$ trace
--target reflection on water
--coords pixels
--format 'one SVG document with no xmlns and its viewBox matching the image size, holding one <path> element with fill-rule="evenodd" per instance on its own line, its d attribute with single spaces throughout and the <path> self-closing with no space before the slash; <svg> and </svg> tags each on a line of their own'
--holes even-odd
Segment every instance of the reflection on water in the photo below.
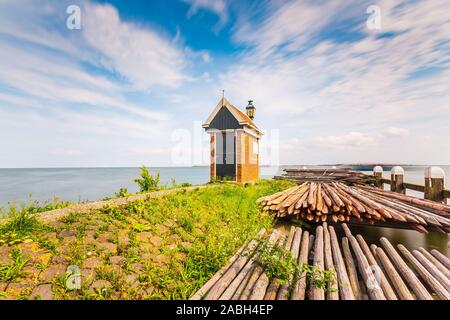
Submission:
<svg viewBox="0 0 450 320">
<path fill-rule="evenodd" d="M 446 234 L 431 232 L 427 234 L 423 234 L 413 230 L 409 230 L 369 226 L 349 225 L 353 235 L 361 234 L 369 246 L 373 244 L 380 246 L 379 238 L 385 237 L 395 246 L 398 244 L 403 244 L 410 250 L 414 250 L 422 247 L 428 250 L 436 249 L 445 255 L 450 257 L 450 248 L 447 247 L 450 240 L 450 235 Z M 279 220 L 276 227 L 288 235 L 288 233 L 292 224 L 291 222 L 284 220 Z M 340 224 L 329 224 L 334 226 L 339 238 L 345 236 Z M 310 230 L 314 230 L 314 224 L 304 223 L 298 222 L 303 225 L 303 228 Z"/>
</svg>

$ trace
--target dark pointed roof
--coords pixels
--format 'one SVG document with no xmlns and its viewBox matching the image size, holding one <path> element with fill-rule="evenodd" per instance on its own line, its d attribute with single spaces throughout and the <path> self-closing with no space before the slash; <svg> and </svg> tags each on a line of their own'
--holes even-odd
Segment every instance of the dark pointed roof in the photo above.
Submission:
<svg viewBox="0 0 450 320">
<path fill-rule="evenodd" d="M 254 129 L 259 133 L 261 133 L 260 129 L 257 126 L 249 117 L 229 102 L 226 98 L 222 98 L 219 102 L 214 110 L 202 126 L 204 128 L 209 128 L 210 124 L 222 107 L 226 107 L 236 119 L 239 123 L 239 124 L 248 126 Z"/>
</svg>

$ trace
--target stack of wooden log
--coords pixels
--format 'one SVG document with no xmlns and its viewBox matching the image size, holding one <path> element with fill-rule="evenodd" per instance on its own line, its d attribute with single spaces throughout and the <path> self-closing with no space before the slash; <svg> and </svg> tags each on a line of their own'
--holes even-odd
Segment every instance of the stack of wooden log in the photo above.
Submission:
<svg viewBox="0 0 450 320">
<path fill-rule="evenodd" d="M 291 180 L 296 182 L 301 183 L 309 181 L 318 182 L 330 182 L 337 181 L 342 182 L 348 184 L 353 184 L 357 183 L 362 184 L 373 184 L 376 182 L 374 177 L 365 174 L 360 171 L 353 171 L 349 169 L 324 169 L 321 168 L 317 169 L 284 169 L 285 173 L 280 176 L 273 177 L 278 180 L 282 179 Z"/>
<path fill-rule="evenodd" d="M 281 234 L 282 230 L 274 230 L 266 239 L 271 243 L 282 245 L 301 266 L 308 265 L 320 271 L 330 271 L 330 277 L 325 286 L 320 286 L 318 282 L 311 280 L 317 278 L 308 278 L 305 271 L 297 278 L 291 277 L 288 283 L 282 283 L 276 278 L 270 279 L 264 269 L 258 263 L 256 249 L 259 239 L 267 235 L 264 229 L 259 232 L 255 239 L 243 245 L 236 255 L 199 290 L 192 296 L 191 300 L 306 300 L 415 300 L 450 299 L 450 259 L 439 251 L 420 248 L 411 251 L 401 244 L 396 245 L 385 238 L 380 239 L 380 246 L 368 243 L 361 234 L 354 236 L 345 223 L 341 225 L 344 233 L 340 233 L 338 229 L 324 223 L 316 227 L 315 232 L 292 226 L 287 237 Z"/>
<path fill-rule="evenodd" d="M 302 184 L 274 194 L 258 199 L 264 210 L 269 212 L 276 217 L 290 217 L 313 222 L 348 222 L 352 219 L 360 222 L 379 223 L 388 223 L 401 224 L 405 227 L 415 229 L 421 232 L 436 231 L 444 233 L 450 232 L 450 206 L 434 202 L 362 185 L 350 186 L 340 182 L 324 183 L 306 182 Z"/>
</svg>

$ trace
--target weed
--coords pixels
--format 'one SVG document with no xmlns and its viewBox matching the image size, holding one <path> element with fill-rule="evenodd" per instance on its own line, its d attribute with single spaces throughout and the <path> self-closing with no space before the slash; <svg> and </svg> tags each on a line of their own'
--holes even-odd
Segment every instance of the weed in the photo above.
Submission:
<svg viewBox="0 0 450 320">
<path fill-rule="evenodd" d="M 20 277 L 26 274 L 23 270 L 24 265 L 25 266 L 29 259 L 28 257 L 22 256 L 22 252 L 18 247 L 14 247 L 10 254 L 11 259 L 14 261 L 10 263 L 0 264 L 0 282 L 11 282 Z"/>
<path fill-rule="evenodd" d="M 126 197 L 130 196 L 131 194 L 129 193 L 127 188 L 120 188 L 118 192 L 116 194 L 115 192 L 115 197 L 119 198 Z"/>
<path fill-rule="evenodd" d="M 159 174 L 158 172 L 156 176 L 152 176 L 149 171 L 145 166 L 142 166 L 140 170 L 140 178 L 134 179 L 134 182 L 138 184 L 139 187 L 141 192 L 147 192 L 157 190 L 159 189 L 160 177 L 160 172 Z"/>
<path fill-rule="evenodd" d="M 301 269 L 296 260 L 292 257 L 291 253 L 282 246 L 278 244 L 273 244 L 266 240 L 260 240 L 258 245 L 252 254 L 255 254 L 255 261 L 264 271 L 267 275 L 270 281 L 277 279 L 282 284 L 286 283 L 293 278 L 298 278 L 301 273 Z"/>
<path fill-rule="evenodd" d="M 36 217 L 36 213 L 31 211 L 24 208 L 19 211 L 11 208 L 6 218 L 6 223 L 0 227 L 0 245 L 13 245 L 24 241 L 37 232 L 47 230 L 49 227 L 41 223 Z"/>
</svg>

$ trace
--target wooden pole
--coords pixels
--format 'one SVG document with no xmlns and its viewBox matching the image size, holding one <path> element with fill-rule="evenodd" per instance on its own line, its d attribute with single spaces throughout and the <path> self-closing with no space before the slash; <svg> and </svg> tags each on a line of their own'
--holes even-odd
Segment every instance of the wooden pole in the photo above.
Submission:
<svg viewBox="0 0 450 320">
<path fill-rule="evenodd" d="M 204 300 L 217 300 L 228 287 L 235 277 L 239 274 L 241 270 L 247 263 L 250 260 L 248 255 L 252 254 L 258 243 L 258 240 L 254 239 L 249 244 L 247 248 L 244 252 L 246 253 L 239 256 L 236 260 L 218 281 L 214 284 L 206 295 Z"/>
<path fill-rule="evenodd" d="M 377 284 L 377 280 L 374 275 L 370 267 L 369 263 L 357 241 L 346 224 L 343 222 L 342 226 L 355 254 L 358 266 L 358 269 L 366 285 L 368 294 L 371 300 L 386 300 L 386 298 L 381 287 Z"/>
<path fill-rule="evenodd" d="M 387 299 L 388 300 L 398 300 L 396 295 L 385 275 L 384 273 L 379 266 L 376 260 L 367 244 L 362 236 L 358 234 L 356 238 L 362 249 L 370 265 L 375 268 L 380 268 L 380 284 Z"/>
<path fill-rule="evenodd" d="M 264 297 L 264 300 L 275 300 L 280 287 L 280 283 L 277 279 L 273 279 L 268 288 Z M 296 227 L 292 226 L 291 226 L 289 234 L 287 239 L 285 242 L 284 246 L 285 250 L 290 250 L 295 232 Z"/>
<path fill-rule="evenodd" d="M 403 183 L 404 181 L 404 170 L 401 166 L 396 166 L 391 169 L 391 191 L 404 194 L 406 193 L 406 189 Z"/>
<path fill-rule="evenodd" d="M 331 276 L 329 280 L 326 296 L 328 300 L 339 300 L 339 285 L 337 281 L 336 275 L 335 264 L 333 260 L 333 256 L 331 244 L 330 234 L 327 227 L 327 223 L 323 223 L 324 241 L 324 254 L 325 266 L 326 270 L 331 272 Z"/>
<path fill-rule="evenodd" d="M 314 247 L 314 268 L 316 268 L 320 271 L 324 271 L 324 258 L 323 235 L 323 227 L 319 225 L 316 229 L 316 235 Z M 325 296 L 324 289 L 321 288 L 312 284 L 311 283 L 310 298 L 312 300 L 324 300 Z"/>
<path fill-rule="evenodd" d="M 333 259 L 335 263 L 338 281 L 339 281 L 339 293 L 342 300 L 355 300 L 355 295 L 354 295 L 346 269 L 344 261 L 339 245 L 338 239 L 334 229 L 332 226 L 329 226 L 328 229 L 330 236 L 331 247 L 333 256 Z"/>
<path fill-rule="evenodd" d="M 440 272 L 443 273 L 450 281 L 450 270 L 447 268 L 437 259 L 431 254 L 423 248 L 421 247 L 420 246 L 419 250 L 425 257 L 426 258 L 437 267 Z"/>
<path fill-rule="evenodd" d="M 309 232 L 305 230 L 303 232 L 298 261 L 299 265 L 302 266 L 308 263 L 310 248 L 309 244 L 310 240 Z M 296 284 L 292 292 L 290 300 L 305 300 L 306 280 L 306 271 L 304 271 L 297 280 Z"/>
<path fill-rule="evenodd" d="M 401 300 L 414 300 L 413 296 L 397 271 L 385 253 L 382 248 L 378 247 L 375 250 L 376 254 L 380 261 L 387 275 L 391 281 L 398 295 Z"/>
<path fill-rule="evenodd" d="M 414 249 L 412 253 L 414 256 L 432 276 L 438 280 L 438 282 L 448 291 L 446 292 L 450 292 L 450 280 L 430 261 L 419 251 Z"/>
<path fill-rule="evenodd" d="M 247 246 L 247 245 L 250 246 L 249 242 L 245 242 L 238 251 L 219 272 L 216 273 L 210 280 L 206 282 L 202 288 L 197 291 L 191 298 L 191 300 L 200 300 L 222 276 L 222 275 L 226 273 L 226 272 L 240 256 L 241 254 Z M 262 228 L 258 233 L 254 239 L 258 239 L 262 237 L 266 231 L 266 229 Z M 256 241 L 252 243 L 256 245 Z"/>
<path fill-rule="evenodd" d="M 413 272 L 407 265 L 403 260 L 389 241 L 389 240 L 383 237 L 380 240 L 380 241 L 386 251 L 388 255 L 395 265 L 400 273 L 408 284 L 409 286 L 414 292 L 418 299 L 425 300 L 433 300 L 433 298 Z"/>
<path fill-rule="evenodd" d="M 238 298 L 241 300 L 248 300 L 253 292 L 254 287 L 257 281 L 263 273 L 263 270 L 261 266 L 257 265 L 256 265 L 251 273 L 251 275 L 240 297 Z M 276 231 L 274 231 L 271 235 L 268 240 L 269 244 L 273 245 L 274 244 L 278 241 L 281 235 Z M 252 263 L 253 263 L 256 257 L 252 257 Z"/>
<path fill-rule="evenodd" d="M 432 251 L 431 249 L 431 254 L 439 261 L 448 269 L 450 270 L 450 259 L 448 258 L 440 252 L 435 249 L 433 249 Z"/>
<path fill-rule="evenodd" d="M 411 254 L 407 248 L 400 244 L 397 246 L 402 253 L 409 261 L 423 280 L 438 296 L 442 300 L 450 300 L 450 293 L 445 289 L 443 285 L 439 283 L 425 267 Z"/>
<path fill-rule="evenodd" d="M 424 198 L 430 200 L 438 202 L 444 202 L 445 198 L 444 196 L 445 178 L 445 173 L 443 169 L 439 167 L 431 167 L 426 169 L 424 174 L 425 182 L 425 187 Z"/>
<path fill-rule="evenodd" d="M 375 183 L 376 187 L 381 188 L 379 189 L 384 189 L 384 184 L 382 181 L 383 175 L 382 177 L 383 172 L 383 168 L 380 166 L 375 166 L 373 170 L 373 174 L 375 178 Z"/>
<path fill-rule="evenodd" d="M 358 279 L 357 272 L 355 265 L 350 248 L 348 240 L 346 237 L 342 237 L 342 247 L 343 251 L 344 261 L 346 265 L 350 283 L 352 290 L 356 300 L 363 300 L 363 297 L 361 289 L 359 283 Z"/>
<path fill-rule="evenodd" d="M 295 233 L 290 251 L 293 258 L 297 261 L 299 254 L 300 242 L 301 244 L 302 229 L 297 227 Z M 289 298 L 289 287 L 293 280 L 294 280 L 292 276 L 288 281 L 288 282 L 282 285 L 281 286 L 278 292 L 277 296 L 277 300 L 288 300 Z"/>
</svg>

